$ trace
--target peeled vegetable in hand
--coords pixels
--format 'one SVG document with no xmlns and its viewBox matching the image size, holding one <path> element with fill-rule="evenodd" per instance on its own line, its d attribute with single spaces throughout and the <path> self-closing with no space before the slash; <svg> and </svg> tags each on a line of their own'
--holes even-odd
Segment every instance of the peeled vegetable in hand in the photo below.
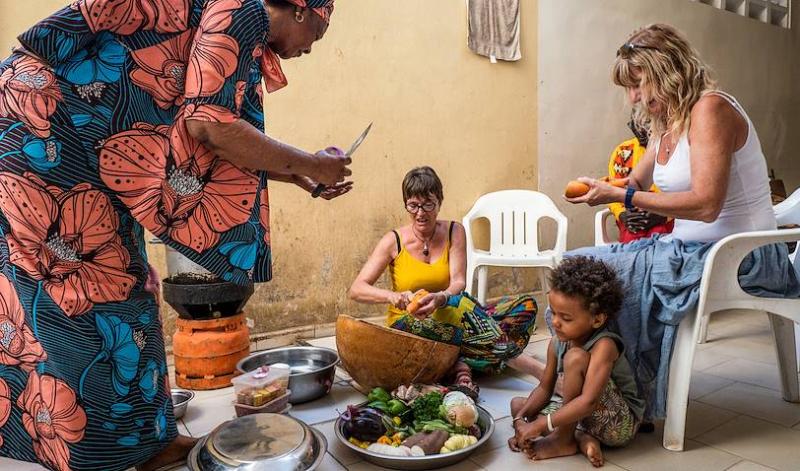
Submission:
<svg viewBox="0 0 800 471">
<path fill-rule="evenodd" d="M 440 451 L 443 454 L 448 453 L 466 448 L 477 443 L 478 439 L 471 435 L 451 435 L 444 444 Z"/>
<path fill-rule="evenodd" d="M 344 423 L 344 431 L 348 438 L 354 438 L 361 441 L 374 442 L 386 433 L 386 428 L 383 421 L 384 415 L 377 410 L 370 408 L 360 408 L 352 405 L 340 416 Z"/>
<path fill-rule="evenodd" d="M 420 302 L 423 298 L 429 294 L 429 292 L 423 289 L 421 289 L 415 292 L 410 302 L 407 307 L 407 311 L 412 314 L 418 310 L 420 306 Z"/>
<path fill-rule="evenodd" d="M 569 198 L 574 198 L 579 197 L 584 195 L 588 192 L 590 188 L 587 184 L 577 181 L 573 181 L 568 182 L 565 191 L 565 196 Z M 606 182 L 614 186 L 622 188 L 626 185 L 626 179 L 611 179 Z"/>
<path fill-rule="evenodd" d="M 468 428 L 472 426 L 476 423 L 478 416 L 477 408 L 473 400 L 464 394 L 458 391 L 454 391 L 447 394 L 444 398 L 442 403 L 446 417 L 449 423 L 459 427 Z"/>
</svg>

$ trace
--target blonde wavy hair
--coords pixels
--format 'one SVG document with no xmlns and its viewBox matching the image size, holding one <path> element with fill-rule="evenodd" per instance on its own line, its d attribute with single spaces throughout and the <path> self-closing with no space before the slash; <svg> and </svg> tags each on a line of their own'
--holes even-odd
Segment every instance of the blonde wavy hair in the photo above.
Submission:
<svg viewBox="0 0 800 471">
<path fill-rule="evenodd" d="M 645 124 L 648 120 L 651 136 L 660 136 L 668 130 L 678 136 L 689 129 L 691 109 L 702 96 L 716 89 L 716 82 L 712 77 L 712 70 L 699 56 L 682 34 L 672 26 L 661 24 L 650 24 L 634 32 L 619 50 L 612 71 L 613 83 L 626 88 L 640 87 L 642 104 L 636 117 L 637 124 Z M 652 99 L 666 107 L 663 116 L 652 116 L 647 105 Z"/>
</svg>

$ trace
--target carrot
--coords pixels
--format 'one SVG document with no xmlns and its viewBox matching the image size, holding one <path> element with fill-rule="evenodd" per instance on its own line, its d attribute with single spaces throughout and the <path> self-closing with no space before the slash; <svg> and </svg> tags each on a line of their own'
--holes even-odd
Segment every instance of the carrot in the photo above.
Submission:
<svg viewBox="0 0 800 471">
<path fill-rule="evenodd" d="M 420 306 L 420 302 L 423 298 L 429 294 L 429 292 L 423 289 L 421 289 L 415 292 L 408 306 L 407 307 L 407 311 L 412 314 L 418 310 Z"/>
<path fill-rule="evenodd" d="M 568 182 L 564 195 L 569 198 L 574 198 L 582 196 L 586 194 L 590 189 L 588 185 L 578 181 L 572 181 Z M 605 181 L 610 184 L 614 186 L 622 188 L 626 185 L 626 179 L 606 179 Z"/>
</svg>

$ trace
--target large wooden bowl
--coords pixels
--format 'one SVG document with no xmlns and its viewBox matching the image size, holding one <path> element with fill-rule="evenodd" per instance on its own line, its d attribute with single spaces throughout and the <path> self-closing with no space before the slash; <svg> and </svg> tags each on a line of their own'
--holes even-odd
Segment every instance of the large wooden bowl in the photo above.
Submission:
<svg viewBox="0 0 800 471">
<path fill-rule="evenodd" d="M 451 368 L 458 358 L 460 349 L 456 346 L 419 337 L 397 330 L 377 325 L 345 315 L 341 315 L 337 317 L 336 330 L 336 342 L 341 361 L 345 369 L 358 384 L 360 390 L 365 393 L 375 387 L 381 387 L 390 391 L 401 385 L 414 383 L 431 384 L 437 383 Z"/>
</svg>

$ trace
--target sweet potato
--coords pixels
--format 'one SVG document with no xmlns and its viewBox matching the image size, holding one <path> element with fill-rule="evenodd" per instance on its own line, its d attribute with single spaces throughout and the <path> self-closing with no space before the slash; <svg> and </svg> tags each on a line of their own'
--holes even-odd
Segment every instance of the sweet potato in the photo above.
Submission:
<svg viewBox="0 0 800 471">
<path fill-rule="evenodd" d="M 407 307 L 407 311 L 412 314 L 418 310 L 420 306 L 420 301 L 430 293 L 427 290 L 421 289 L 415 292 L 410 302 Z"/>
<path fill-rule="evenodd" d="M 436 430 L 431 432 L 420 432 L 413 435 L 402 442 L 402 446 L 405 446 L 411 448 L 414 446 L 418 446 L 423 449 L 426 455 L 438 454 L 449 437 L 449 433 L 443 430 Z"/>
<path fill-rule="evenodd" d="M 569 198 L 574 198 L 579 197 L 584 195 L 588 192 L 590 188 L 587 184 L 577 181 L 573 181 L 568 182 L 565 191 L 565 196 Z M 626 183 L 626 179 L 607 179 L 606 182 L 612 185 L 620 188 L 624 187 Z"/>
</svg>

